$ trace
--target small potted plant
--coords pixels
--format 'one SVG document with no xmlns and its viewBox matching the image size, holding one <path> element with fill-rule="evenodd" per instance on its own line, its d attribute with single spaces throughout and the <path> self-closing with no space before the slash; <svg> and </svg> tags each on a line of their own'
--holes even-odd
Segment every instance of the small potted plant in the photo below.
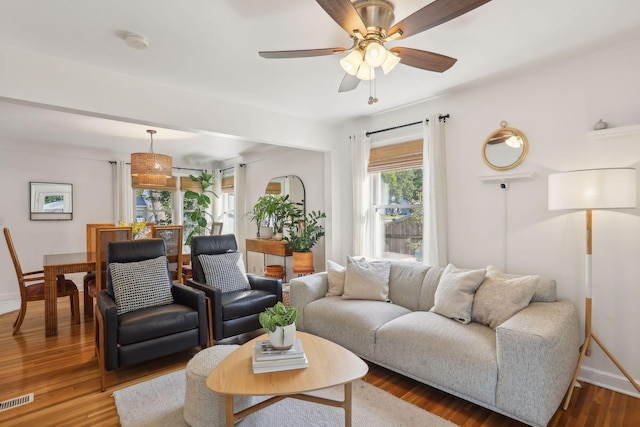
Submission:
<svg viewBox="0 0 640 427">
<path fill-rule="evenodd" d="M 315 245 L 325 234 L 324 226 L 320 222 L 320 220 L 326 218 L 326 213 L 319 211 L 312 211 L 305 215 L 301 214 L 287 222 L 287 228 L 289 232 L 289 236 L 285 237 L 288 242 L 289 247 L 293 253 L 293 268 L 302 271 L 313 271 L 313 254 L 311 250 Z"/>
<path fill-rule="evenodd" d="M 299 317 L 299 311 L 294 307 L 287 307 L 282 302 L 278 302 L 275 306 L 267 308 L 259 314 L 259 322 L 263 328 L 267 331 L 270 343 L 274 349 L 283 350 L 289 349 L 295 343 L 296 323 Z"/>
</svg>

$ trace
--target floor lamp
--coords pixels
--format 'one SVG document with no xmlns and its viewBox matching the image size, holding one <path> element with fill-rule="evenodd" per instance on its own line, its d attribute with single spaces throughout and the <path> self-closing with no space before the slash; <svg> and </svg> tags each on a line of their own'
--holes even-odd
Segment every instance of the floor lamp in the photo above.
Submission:
<svg viewBox="0 0 640 427">
<path fill-rule="evenodd" d="M 585 313 L 585 339 L 582 345 L 578 363 L 563 406 L 564 411 L 568 407 L 581 366 L 585 355 L 590 356 L 592 340 L 596 342 L 599 346 L 636 389 L 640 392 L 640 388 L 631 376 L 593 333 L 591 320 L 592 310 L 592 265 L 591 261 L 592 251 L 592 209 L 609 209 L 636 208 L 636 171 L 632 168 L 616 168 L 614 169 L 592 169 L 550 174 L 548 181 L 548 198 L 549 210 L 586 210 L 586 263 L 585 282 L 586 290 Z"/>
</svg>

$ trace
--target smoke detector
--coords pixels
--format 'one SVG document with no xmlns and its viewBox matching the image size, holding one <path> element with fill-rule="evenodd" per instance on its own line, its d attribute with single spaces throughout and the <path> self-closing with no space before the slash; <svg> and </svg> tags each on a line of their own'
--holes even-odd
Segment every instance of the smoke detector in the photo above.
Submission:
<svg viewBox="0 0 640 427">
<path fill-rule="evenodd" d="M 125 35 L 124 39 L 127 45 L 132 48 L 140 50 L 145 50 L 148 46 L 148 40 L 144 36 L 132 33 L 129 33 Z"/>
</svg>

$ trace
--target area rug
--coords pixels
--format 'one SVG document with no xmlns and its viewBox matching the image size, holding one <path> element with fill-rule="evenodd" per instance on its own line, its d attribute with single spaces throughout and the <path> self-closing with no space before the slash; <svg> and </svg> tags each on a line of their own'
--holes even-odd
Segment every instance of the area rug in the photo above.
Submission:
<svg viewBox="0 0 640 427">
<path fill-rule="evenodd" d="M 186 426 L 182 414 L 185 389 L 185 371 L 181 370 L 119 390 L 113 393 L 121 425 L 125 427 L 178 427 Z M 426 427 L 455 427 L 456 425 L 404 401 L 359 379 L 353 386 L 353 427 L 385 427 L 389 426 Z M 342 409 L 312 403 L 295 399 L 284 399 L 276 404 L 250 415 L 235 425 L 242 427 L 257 427 L 274 425 L 287 426 L 317 426 L 330 427 L 344 425 L 344 413 Z M 314 393 L 331 399 L 343 399 L 343 387 L 339 386 Z"/>
</svg>

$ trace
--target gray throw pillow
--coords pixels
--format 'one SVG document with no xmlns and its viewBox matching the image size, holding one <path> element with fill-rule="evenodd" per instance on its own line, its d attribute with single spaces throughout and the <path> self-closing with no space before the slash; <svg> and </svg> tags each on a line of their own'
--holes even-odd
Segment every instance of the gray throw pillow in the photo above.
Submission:
<svg viewBox="0 0 640 427">
<path fill-rule="evenodd" d="M 344 292 L 342 296 L 343 299 L 358 299 L 388 301 L 389 287 L 389 276 L 391 263 L 387 261 L 375 261 L 369 262 L 362 259 L 356 259 L 351 257 L 347 257 L 347 262 L 345 276 Z"/>
<path fill-rule="evenodd" d="M 118 315 L 144 308 L 170 304 L 174 302 L 171 290 L 172 285 L 167 268 L 167 260 L 164 255 L 156 258 L 137 262 L 121 263 L 110 263 L 109 267 L 116 306 Z"/>
<path fill-rule="evenodd" d="M 217 287 L 224 293 L 251 289 L 246 273 L 241 252 L 232 252 L 216 255 L 199 255 L 198 258 L 202 266 L 207 285 Z"/>
<path fill-rule="evenodd" d="M 327 260 L 326 263 L 327 275 L 328 287 L 328 291 L 324 296 L 339 296 L 343 295 L 345 282 L 346 271 L 345 267 L 331 260 Z"/>
<path fill-rule="evenodd" d="M 430 311 L 452 319 L 464 324 L 470 323 L 472 315 L 472 309 L 474 294 L 482 282 L 486 273 L 485 269 L 473 270 L 462 269 L 456 268 L 453 264 L 449 264 L 445 269 L 435 292 L 435 304 Z"/>
<path fill-rule="evenodd" d="M 483 324 L 495 329 L 518 312 L 528 306 L 534 294 L 538 288 L 539 276 L 521 276 L 515 277 L 506 275 L 493 266 L 488 265 L 485 279 L 475 294 L 472 312 L 472 321 Z"/>
</svg>

